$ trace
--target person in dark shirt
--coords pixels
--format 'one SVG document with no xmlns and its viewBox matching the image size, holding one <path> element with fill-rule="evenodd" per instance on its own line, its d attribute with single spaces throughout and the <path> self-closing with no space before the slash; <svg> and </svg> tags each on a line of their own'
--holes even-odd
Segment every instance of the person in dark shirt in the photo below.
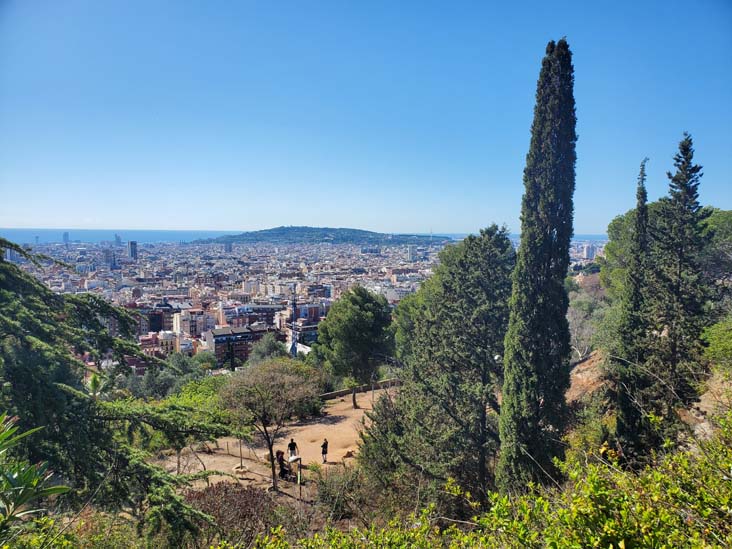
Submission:
<svg viewBox="0 0 732 549">
<path fill-rule="evenodd" d="M 286 461 L 284 457 L 284 451 L 278 450 L 276 454 L 276 460 L 280 468 L 279 473 L 279 477 L 282 479 L 286 479 L 288 475 L 289 471 L 289 466 Z"/>
<path fill-rule="evenodd" d="M 323 464 L 327 463 L 328 443 L 327 439 L 324 439 L 324 441 L 321 446 L 322 454 Z"/>
<path fill-rule="evenodd" d="M 297 456 L 298 452 L 298 447 L 293 438 L 291 438 L 291 440 L 287 447 L 289 452 L 289 457 L 293 457 Z"/>
</svg>

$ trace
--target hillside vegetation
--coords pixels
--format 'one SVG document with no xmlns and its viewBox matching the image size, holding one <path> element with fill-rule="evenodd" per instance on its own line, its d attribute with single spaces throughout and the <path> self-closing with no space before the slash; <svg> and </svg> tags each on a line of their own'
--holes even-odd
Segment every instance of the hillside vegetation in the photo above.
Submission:
<svg viewBox="0 0 732 549">
<path fill-rule="evenodd" d="M 227 235 L 198 242 L 229 242 L 245 244 L 254 244 L 258 243 L 271 244 L 320 244 L 324 243 L 337 244 L 370 245 L 387 245 L 391 246 L 411 244 L 422 245 L 435 244 L 449 240 L 444 237 L 434 237 L 422 235 L 396 234 L 387 234 L 349 228 L 310 227 L 305 226 L 283 226 L 269 229 L 246 232 L 236 235 Z"/>
</svg>

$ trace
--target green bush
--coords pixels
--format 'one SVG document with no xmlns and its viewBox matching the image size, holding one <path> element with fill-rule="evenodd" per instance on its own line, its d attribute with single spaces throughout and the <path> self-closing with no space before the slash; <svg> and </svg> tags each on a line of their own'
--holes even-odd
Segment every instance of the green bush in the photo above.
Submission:
<svg viewBox="0 0 732 549">
<path fill-rule="evenodd" d="M 521 498 L 490 494 L 488 511 L 470 521 L 458 524 L 437 515 L 433 506 L 407 521 L 394 521 L 385 528 L 357 529 L 347 532 L 330 529 L 309 539 L 299 541 L 296 546 L 307 549 L 336 548 L 352 549 L 369 547 L 392 548 L 474 547 L 585 548 L 690 548 L 729 547 L 732 543 L 732 412 L 719 421 L 719 432 L 712 440 L 698 443 L 695 448 L 669 455 L 638 473 L 622 470 L 607 462 L 583 464 L 577 460 L 566 466 L 569 481 L 560 489 L 537 489 Z M 282 549 L 291 547 L 281 531 L 276 531 L 258 541 L 259 549 Z M 337 477 L 331 480 L 334 486 L 348 487 Z M 338 490 L 330 491 L 326 485 L 326 493 L 335 498 Z"/>
</svg>

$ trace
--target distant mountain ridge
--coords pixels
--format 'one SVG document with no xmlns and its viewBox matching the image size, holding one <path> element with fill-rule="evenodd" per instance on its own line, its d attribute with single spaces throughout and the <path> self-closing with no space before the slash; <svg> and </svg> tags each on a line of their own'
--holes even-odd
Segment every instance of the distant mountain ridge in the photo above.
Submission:
<svg viewBox="0 0 732 549">
<path fill-rule="evenodd" d="M 443 236 L 436 236 L 405 234 L 388 234 L 349 228 L 339 228 L 296 226 L 281 226 L 275 228 L 246 232 L 236 235 L 226 235 L 215 238 L 195 241 L 199 243 L 263 243 L 286 244 L 309 244 L 322 243 L 368 245 L 399 245 L 410 244 L 423 245 L 451 240 Z"/>
</svg>

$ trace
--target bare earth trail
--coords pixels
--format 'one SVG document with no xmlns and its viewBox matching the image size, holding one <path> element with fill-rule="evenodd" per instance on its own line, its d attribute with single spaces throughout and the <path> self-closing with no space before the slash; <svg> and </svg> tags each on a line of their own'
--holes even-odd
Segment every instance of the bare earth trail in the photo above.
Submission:
<svg viewBox="0 0 732 549">
<path fill-rule="evenodd" d="M 353 409 L 350 395 L 344 398 L 326 402 L 323 416 L 291 423 L 284 427 L 275 445 L 275 451 L 280 449 L 286 452 L 288 443 L 292 437 L 298 445 L 300 455 L 304 466 L 312 464 L 322 464 L 321 447 L 324 437 L 329 441 L 328 463 L 325 467 L 334 467 L 353 457 L 358 449 L 359 433 L 363 425 L 365 412 L 372 409 L 372 392 L 357 394 L 358 409 Z M 237 438 L 228 437 L 218 438 L 218 448 L 213 444 L 208 445 L 212 452 L 199 451 L 194 454 L 189 449 L 183 450 L 181 458 L 181 473 L 191 473 L 203 470 L 203 463 L 206 470 L 214 470 L 235 475 L 242 483 L 267 488 L 271 483 L 271 473 L 266 445 L 259 435 L 255 434 L 254 439 L 241 448 L 242 461 L 245 468 L 244 473 L 235 470 L 240 464 L 240 444 Z M 171 455 L 156 462 L 170 472 L 176 472 L 176 455 Z M 376 390 L 373 399 L 377 400 L 386 390 Z M 222 480 L 227 477 L 212 477 L 212 481 Z M 284 489 L 290 483 L 280 483 Z"/>
<path fill-rule="evenodd" d="M 326 401 L 323 416 L 291 423 L 284 428 L 274 447 L 284 451 L 291 437 L 296 441 L 305 467 L 311 464 L 322 464 L 321 447 L 324 437 L 329 440 L 329 448 L 327 470 L 336 467 L 354 457 L 358 450 L 359 433 L 363 426 L 365 412 L 372 410 L 372 403 L 388 390 L 376 390 L 374 395 L 370 392 L 356 395 L 360 409 L 353 409 L 350 395 L 341 399 Z M 211 452 L 184 450 L 181 457 L 181 473 L 194 473 L 204 469 L 219 471 L 231 476 L 214 476 L 211 481 L 238 479 L 242 483 L 263 488 L 269 487 L 271 483 L 271 473 L 266 446 L 260 436 L 255 433 L 254 440 L 241 447 L 241 459 L 244 469 L 240 470 L 240 444 L 237 439 L 229 437 L 220 438 L 216 444 L 207 444 Z M 682 418 L 703 438 L 709 437 L 712 428 L 708 417 L 732 403 L 732 382 L 716 375 L 708 380 L 706 390 L 693 410 L 682 412 Z M 579 401 L 595 392 L 605 384 L 602 373 L 602 356 L 594 351 L 584 360 L 574 366 L 571 375 L 571 386 L 567 393 L 567 401 L 572 402 Z M 170 472 L 175 472 L 177 467 L 175 454 L 154 461 Z M 280 482 L 280 490 L 295 496 L 297 486 L 288 482 Z M 306 500 L 312 499 L 311 487 L 302 492 Z M 200 480 L 195 484 L 202 487 L 206 483 Z M 392 394 L 396 394 L 397 389 L 392 389 Z"/>
</svg>

